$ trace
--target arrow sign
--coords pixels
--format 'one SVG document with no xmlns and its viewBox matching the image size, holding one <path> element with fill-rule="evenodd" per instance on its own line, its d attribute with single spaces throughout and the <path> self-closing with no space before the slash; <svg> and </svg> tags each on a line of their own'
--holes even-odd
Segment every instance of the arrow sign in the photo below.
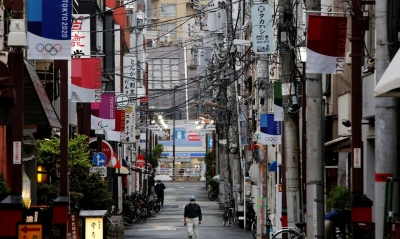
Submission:
<svg viewBox="0 0 400 239">
<path fill-rule="evenodd" d="M 21 239 L 32 238 L 42 239 L 43 237 L 43 225 L 39 223 L 18 223 L 17 228 L 17 239 Z"/>
<path fill-rule="evenodd" d="M 93 163 L 97 166 L 104 166 L 106 163 L 107 159 L 105 154 L 101 152 L 97 153 L 93 156 Z"/>
<path fill-rule="evenodd" d="M 25 225 L 22 229 L 21 227 L 21 231 L 25 233 L 26 234 L 29 232 L 40 232 L 41 230 L 42 229 L 37 227 L 35 228 L 29 227 L 31 228 L 29 228 Z"/>
</svg>

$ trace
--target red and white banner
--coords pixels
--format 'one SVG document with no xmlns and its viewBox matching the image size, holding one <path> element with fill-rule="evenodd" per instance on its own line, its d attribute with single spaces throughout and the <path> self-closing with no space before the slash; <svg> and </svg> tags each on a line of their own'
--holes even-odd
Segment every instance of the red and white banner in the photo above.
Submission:
<svg viewBox="0 0 400 239">
<path fill-rule="evenodd" d="M 115 130 L 105 130 L 105 139 L 109 141 L 119 141 L 117 142 L 123 141 L 124 137 L 125 123 L 125 110 L 121 109 L 116 109 L 115 118 Z"/>
<path fill-rule="evenodd" d="M 101 90 L 102 68 L 102 63 L 101 58 L 71 58 L 71 102 L 101 102 Z"/>
<path fill-rule="evenodd" d="M 105 164 L 106 167 L 115 168 L 121 168 L 121 164 L 119 159 L 116 153 L 114 152 L 116 151 L 113 151 L 113 155 L 109 161 Z"/>
<path fill-rule="evenodd" d="M 347 24 L 347 19 L 344 17 L 331 16 L 309 15 L 308 19 L 307 46 L 307 50 L 306 73 L 340 74 L 344 72 L 346 38 Z"/>
</svg>

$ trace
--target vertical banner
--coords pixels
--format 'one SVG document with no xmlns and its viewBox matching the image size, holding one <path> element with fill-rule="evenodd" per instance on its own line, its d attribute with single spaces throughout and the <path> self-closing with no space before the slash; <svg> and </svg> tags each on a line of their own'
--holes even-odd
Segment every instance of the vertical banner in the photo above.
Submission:
<svg viewBox="0 0 400 239">
<path fill-rule="evenodd" d="M 135 127 L 136 123 L 135 116 L 135 112 L 133 106 L 129 105 L 125 107 L 125 127 L 122 141 L 128 143 L 132 143 L 136 142 Z"/>
<path fill-rule="evenodd" d="M 70 29 L 72 30 L 71 37 L 71 54 L 75 56 L 87 56 L 89 57 L 91 53 L 90 44 L 90 15 L 88 14 L 73 14 L 72 28 Z"/>
<path fill-rule="evenodd" d="M 14 141 L 13 144 L 13 164 L 21 164 L 21 141 Z"/>
<path fill-rule="evenodd" d="M 77 213 L 69 213 L 68 216 L 68 220 L 67 227 L 68 225 L 67 234 L 67 239 L 80 239 L 79 228 L 79 224 L 78 217 Z"/>
<path fill-rule="evenodd" d="M 140 145 L 141 151 L 145 152 L 146 148 L 147 139 L 146 138 L 146 129 L 140 129 Z"/>
<path fill-rule="evenodd" d="M 248 128 L 248 123 L 246 119 L 245 113 L 248 110 L 246 105 L 242 105 L 241 107 L 240 116 L 240 134 L 241 144 L 244 145 L 248 144 L 247 141 L 247 140 L 248 134 L 247 136 Z"/>
<path fill-rule="evenodd" d="M 251 8 L 252 30 L 252 40 L 253 50 L 255 54 L 272 54 L 274 44 L 273 43 L 274 39 L 273 34 L 273 24 L 271 6 L 265 3 L 260 4 L 254 4 Z"/>
<path fill-rule="evenodd" d="M 344 73 L 345 54 L 347 23 L 346 17 L 331 16 L 309 15 L 308 18 L 307 45 L 307 58 L 306 71 L 307 73 L 338 74 Z"/>
<path fill-rule="evenodd" d="M 27 59 L 71 59 L 71 34 L 72 0 L 62 0 L 58 1 L 50 0 L 27 0 L 27 40 L 28 44 Z"/>
<path fill-rule="evenodd" d="M 125 119 L 126 118 L 125 113 L 125 109 L 116 109 L 116 115 L 115 120 L 116 118 L 116 124 L 115 131 L 125 132 Z"/>
<path fill-rule="evenodd" d="M 71 102 L 101 102 L 101 90 L 102 68 L 102 62 L 101 58 L 71 58 Z"/>
<path fill-rule="evenodd" d="M 274 113 L 274 120 L 277 121 L 283 121 L 284 119 L 283 105 L 282 94 L 282 82 L 274 82 L 274 107 L 273 105 Z"/>
<path fill-rule="evenodd" d="M 142 120 L 145 119 L 147 120 L 147 116 L 146 114 L 148 110 L 148 97 L 146 96 L 140 98 L 140 114 L 139 116 Z"/>
<path fill-rule="evenodd" d="M 123 59 L 123 92 L 127 95 L 132 97 L 136 97 L 136 88 L 137 68 L 137 61 L 135 56 L 124 56 Z"/>
<path fill-rule="evenodd" d="M 91 130 L 115 130 L 116 126 L 115 121 L 116 123 L 115 116 L 116 112 L 115 111 L 115 94 L 103 94 L 101 97 L 101 103 L 92 103 L 91 106 Z"/>
<path fill-rule="evenodd" d="M 281 144 L 282 139 L 281 138 L 281 122 L 279 121 L 274 121 L 274 115 L 272 114 L 260 114 L 260 144 L 269 145 L 274 145 Z"/>
<path fill-rule="evenodd" d="M 100 118 L 109 119 L 115 119 L 116 108 L 115 107 L 115 94 L 111 93 L 113 94 L 102 94 L 101 98 L 101 102 L 99 105 L 99 116 Z"/>
</svg>

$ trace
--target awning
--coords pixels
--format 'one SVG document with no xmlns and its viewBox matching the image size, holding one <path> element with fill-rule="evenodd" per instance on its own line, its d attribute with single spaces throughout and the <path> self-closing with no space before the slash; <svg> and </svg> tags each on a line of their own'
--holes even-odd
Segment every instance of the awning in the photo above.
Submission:
<svg viewBox="0 0 400 239">
<path fill-rule="evenodd" d="M 61 128 L 61 126 L 58 115 L 56 114 L 52 105 L 49 100 L 44 88 L 33 66 L 28 62 L 24 60 L 26 68 L 24 83 L 24 123 L 27 125 L 35 125 L 48 126 L 57 128 Z"/>
<path fill-rule="evenodd" d="M 276 172 L 277 170 L 277 160 L 273 161 L 269 166 L 269 171 L 272 172 Z"/>
<path fill-rule="evenodd" d="M 346 152 L 350 150 L 351 152 L 351 143 L 350 136 L 343 136 L 327 142 L 326 141 L 324 145 L 325 147 L 325 151 L 344 152 L 342 151 Z"/>
<path fill-rule="evenodd" d="M 117 170 L 114 172 L 118 175 L 128 175 L 129 173 L 129 169 L 126 167 L 122 166 L 119 168 L 114 169 Z"/>
<path fill-rule="evenodd" d="M 398 68 L 399 68 L 400 64 L 400 51 L 397 51 L 396 55 L 395 56 L 392 60 L 384 73 L 381 78 L 378 82 L 374 89 L 375 96 L 378 97 L 400 97 L 400 72 Z"/>
<path fill-rule="evenodd" d="M 24 84 L 24 125 L 36 125 L 53 127 L 58 128 L 62 128 L 58 117 L 54 110 L 54 109 L 48 98 L 44 88 L 41 83 L 39 78 L 33 66 L 28 62 L 24 60 L 25 65 Z M 5 108 L 0 108 L 0 120 L 1 124 L 11 124 L 12 116 L 11 117 L 12 110 Z M 0 72 L 3 72 L 1 68 Z"/>
</svg>

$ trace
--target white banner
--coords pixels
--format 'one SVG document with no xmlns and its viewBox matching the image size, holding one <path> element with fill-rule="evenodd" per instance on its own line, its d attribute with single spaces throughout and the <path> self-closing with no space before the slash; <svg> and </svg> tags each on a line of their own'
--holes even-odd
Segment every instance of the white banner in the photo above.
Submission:
<svg viewBox="0 0 400 239">
<path fill-rule="evenodd" d="M 135 56 L 124 56 L 123 59 L 123 93 L 131 97 L 136 97 L 136 89 L 137 69 L 137 61 Z"/>
<path fill-rule="evenodd" d="M 88 14 L 72 14 L 73 18 L 71 32 L 71 54 L 74 55 L 78 56 L 82 56 L 84 55 L 89 57 L 91 55 L 90 42 L 90 15 Z"/>
<path fill-rule="evenodd" d="M 135 128 L 136 124 L 135 113 L 135 109 L 133 104 L 129 104 L 129 105 L 125 107 L 125 130 L 122 136 L 122 142 L 128 143 L 132 143 L 136 142 L 136 132 Z"/>
</svg>

